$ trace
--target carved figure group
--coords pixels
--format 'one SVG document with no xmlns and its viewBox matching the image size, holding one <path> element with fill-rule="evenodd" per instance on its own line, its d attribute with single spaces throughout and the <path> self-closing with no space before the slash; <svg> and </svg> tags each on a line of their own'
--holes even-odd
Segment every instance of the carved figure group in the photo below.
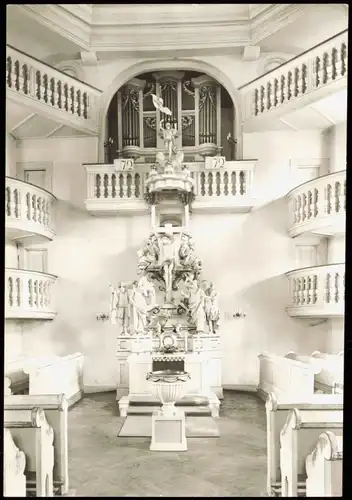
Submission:
<svg viewBox="0 0 352 500">
<path fill-rule="evenodd" d="M 148 239 L 145 245 L 137 252 L 138 258 L 138 273 L 140 274 L 144 272 L 149 266 L 154 264 L 157 262 L 159 254 L 159 247 L 156 235 L 152 234 Z"/>
<path fill-rule="evenodd" d="M 197 256 L 195 255 L 193 238 L 187 233 L 181 233 L 181 242 L 178 253 L 180 262 L 183 266 L 192 267 L 197 274 L 201 271 L 201 263 Z"/>
<path fill-rule="evenodd" d="M 216 334 L 219 328 L 220 313 L 218 305 L 218 294 L 216 291 L 213 283 L 206 284 L 205 288 L 199 284 L 198 279 L 186 277 L 185 282 L 185 290 L 181 292 L 183 302 L 188 309 L 191 321 L 191 322 L 196 328 L 196 332 L 206 332 L 212 334 Z"/>
</svg>

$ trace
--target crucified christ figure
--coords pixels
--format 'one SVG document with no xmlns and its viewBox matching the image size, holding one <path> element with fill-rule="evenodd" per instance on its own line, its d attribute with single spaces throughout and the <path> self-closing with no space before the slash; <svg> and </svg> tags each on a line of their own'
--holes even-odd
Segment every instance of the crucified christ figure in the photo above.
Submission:
<svg viewBox="0 0 352 500">
<path fill-rule="evenodd" d="M 174 239 L 172 235 L 163 234 L 158 240 L 159 244 L 160 252 L 160 263 L 163 269 L 164 278 L 165 284 L 166 295 L 165 299 L 167 303 L 171 301 L 172 297 L 172 289 L 173 275 L 175 267 Z"/>
</svg>

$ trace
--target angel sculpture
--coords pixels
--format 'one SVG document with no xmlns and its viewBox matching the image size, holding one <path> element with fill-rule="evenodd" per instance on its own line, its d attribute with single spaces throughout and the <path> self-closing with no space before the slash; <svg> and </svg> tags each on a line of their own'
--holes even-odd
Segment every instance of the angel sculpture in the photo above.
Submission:
<svg viewBox="0 0 352 500">
<path fill-rule="evenodd" d="M 118 323 L 121 329 L 121 334 L 125 335 L 129 333 L 130 317 L 130 309 L 129 292 L 127 288 L 124 283 L 120 282 L 118 285 L 117 291 L 111 284 L 110 286 L 111 294 L 110 313 L 111 323 L 114 324 Z"/>
<path fill-rule="evenodd" d="M 176 122 L 174 125 L 174 128 L 171 128 L 171 124 L 170 122 L 166 122 L 166 124 L 164 128 L 163 125 L 164 119 L 160 121 L 160 130 L 162 137 L 164 141 L 164 146 L 165 152 L 166 150 L 168 154 L 168 158 L 169 162 L 171 162 L 172 154 L 176 154 L 177 150 L 176 149 L 175 137 L 176 138 L 178 134 Z"/>
</svg>

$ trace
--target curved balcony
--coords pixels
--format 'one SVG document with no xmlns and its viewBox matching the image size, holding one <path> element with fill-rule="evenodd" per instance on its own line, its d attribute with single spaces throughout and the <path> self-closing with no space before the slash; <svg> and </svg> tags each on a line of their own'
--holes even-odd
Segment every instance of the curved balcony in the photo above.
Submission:
<svg viewBox="0 0 352 500">
<path fill-rule="evenodd" d="M 338 172 L 319 177 L 296 187 L 288 193 L 289 203 L 289 214 L 290 218 L 289 227 L 289 233 L 292 238 L 304 233 L 311 233 L 329 236 L 344 233 L 346 220 L 346 169 Z"/>
<path fill-rule="evenodd" d="M 291 271 L 285 274 L 289 280 L 290 292 L 290 303 L 287 309 L 288 314 L 293 317 L 315 317 L 324 318 L 344 316 L 345 300 L 345 263 L 309 267 Z"/>
<path fill-rule="evenodd" d="M 97 124 L 98 102 L 103 92 L 53 67 L 7 44 L 6 51 L 6 75 L 7 97 L 20 105 L 28 107 L 28 110 L 56 121 L 93 135 L 97 134 L 98 128 Z"/>
<path fill-rule="evenodd" d="M 252 187 L 254 171 L 257 160 L 242 160 L 240 161 L 226 161 L 222 169 L 210 169 L 205 167 L 205 162 L 199 162 L 187 163 L 194 185 L 195 200 L 192 204 L 192 211 L 197 212 L 248 212 L 253 208 L 254 200 Z M 110 215 L 134 213 L 147 213 L 148 206 L 144 199 L 146 184 L 151 164 L 135 164 L 132 170 L 117 171 L 115 165 L 103 164 L 84 164 L 87 174 L 87 196 L 85 203 L 87 210 L 94 215 Z"/>
<path fill-rule="evenodd" d="M 260 130 L 260 123 L 267 123 L 267 119 L 274 119 L 297 108 L 297 106 L 303 107 L 319 100 L 334 92 L 347 87 L 348 43 L 348 30 L 344 31 L 291 59 L 283 64 L 239 88 L 241 96 L 243 115 L 243 127 L 245 132 Z"/>
<path fill-rule="evenodd" d="M 44 240 L 52 240 L 55 236 L 52 219 L 53 207 L 56 197 L 49 192 L 32 184 L 6 176 L 5 201 L 6 233 L 6 237 L 13 240 L 24 238 L 31 243 L 38 243 Z"/>
<path fill-rule="evenodd" d="M 54 283 L 56 282 L 57 276 L 45 273 L 17 269 L 5 268 L 5 319 L 53 319 L 56 314 L 52 302 L 52 292 Z"/>
</svg>

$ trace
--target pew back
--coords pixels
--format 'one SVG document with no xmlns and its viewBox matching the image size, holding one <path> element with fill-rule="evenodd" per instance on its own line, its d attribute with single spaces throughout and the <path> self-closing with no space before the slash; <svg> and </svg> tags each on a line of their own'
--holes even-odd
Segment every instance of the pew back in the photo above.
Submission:
<svg viewBox="0 0 352 500">
<path fill-rule="evenodd" d="M 48 424 L 43 409 L 39 408 L 33 408 L 29 410 L 12 410 L 4 409 L 4 427 L 10 429 L 15 444 L 25 453 L 26 459 L 26 469 L 25 474 L 28 490 L 28 484 L 34 476 L 36 496 L 53 496 L 53 470 L 54 460 L 53 437 L 53 430 Z"/>
<path fill-rule="evenodd" d="M 290 410 L 297 408 L 301 411 L 309 411 L 322 409 L 326 408 L 343 410 L 343 399 L 341 395 L 313 395 L 309 398 L 305 399 L 299 398 L 291 398 L 287 397 L 278 399 L 274 393 L 270 393 L 267 398 L 266 405 L 267 439 L 267 491 L 269 495 L 280 492 L 281 490 L 280 450 L 280 433 L 286 422 Z"/>
<path fill-rule="evenodd" d="M 5 428 L 4 431 L 4 488 L 3 492 L 5 497 L 26 497 L 26 477 L 24 473 L 26 462 L 24 452 L 19 450 L 15 444 L 9 429 Z"/>
<path fill-rule="evenodd" d="M 54 434 L 54 465 L 53 478 L 55 487 L 59 489 L 62 495 L 67 493 L 69 488 L 68 471 L 68 428 L 67 417 L 68 407 L 67 400 L 64 394 L 58 395 L 17 395 L 5 396 L 4 401 L 4 410 L 30 410 L 36 407 L 42 408 L 45 412 L 46 420 L 53 430 Z"/>
</svg>

